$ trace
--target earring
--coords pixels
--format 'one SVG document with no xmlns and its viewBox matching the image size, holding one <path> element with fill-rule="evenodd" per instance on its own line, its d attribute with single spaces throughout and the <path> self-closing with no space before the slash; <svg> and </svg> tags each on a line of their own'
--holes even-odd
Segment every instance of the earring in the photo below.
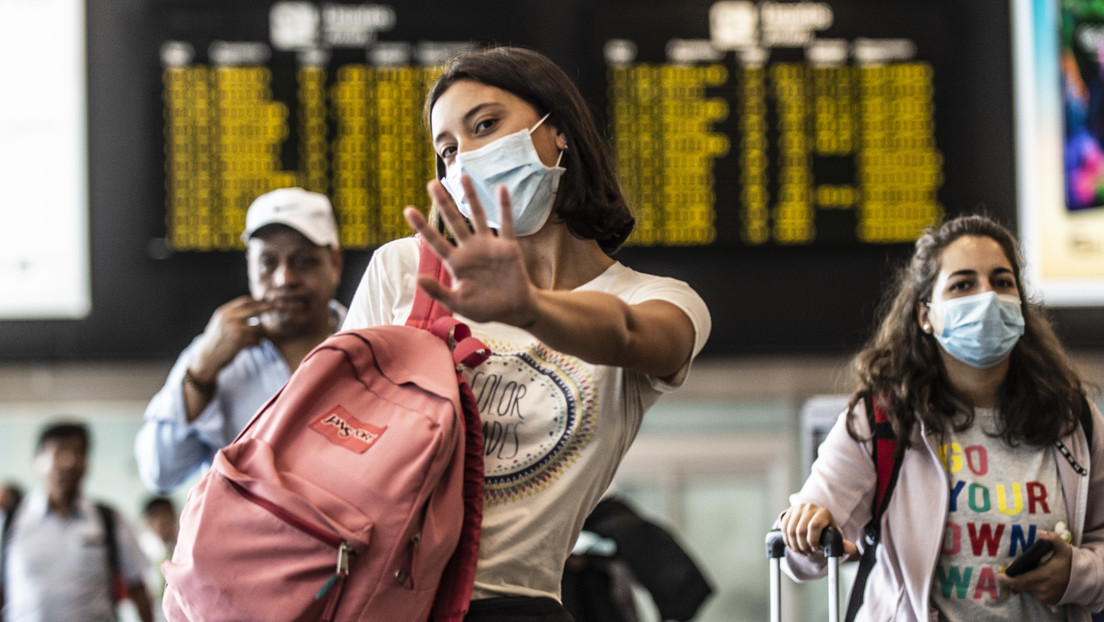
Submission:
<svg viewBox="0 0 1104 622">
<path fill-rule="evenodd" d="M 929 334 L 932 332 L 932 328 L 930 324 L 931 323 L 924 323 L 922 327 L 923 332 Z"/>
</svg>

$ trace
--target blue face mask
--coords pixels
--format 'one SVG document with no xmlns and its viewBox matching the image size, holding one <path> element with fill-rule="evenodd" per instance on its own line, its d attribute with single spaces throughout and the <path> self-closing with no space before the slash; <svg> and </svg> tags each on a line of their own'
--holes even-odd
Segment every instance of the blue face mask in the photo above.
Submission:
<svg viewBox="0 0 1104 622">
<path fill-rule="evenodd" d="M 942 301 L 944 327 L 942 333 L 935 335 L 938 342 L 949 355 L 971 366 L 978 368 L 989 368 L 1004 360 L 1010 353 L 1024 331 L 1024 322 L 1019 298 L 990 292 Z"/>
<path fill-rule="evenodd" d="M 505 185 L 511 199 L 515 233 L 519 236 L 531 235 L 541 229 L 551 214 L 559 179 L 566 170 L 558 165 L 549 168 L 542 163 L 530 136 L 550 115 L 545 115 L 534 127 L 505 136 L 474 150 L 456 154 L 455 159 L 442 182 L 464 216 L 470 219 L 472 215 L 460 182 L 461 173 L 470 176 L 487 218 L 488 226 L 497 229 L 502 228 L 497 197 L 497 186 Z"/>
</svg>

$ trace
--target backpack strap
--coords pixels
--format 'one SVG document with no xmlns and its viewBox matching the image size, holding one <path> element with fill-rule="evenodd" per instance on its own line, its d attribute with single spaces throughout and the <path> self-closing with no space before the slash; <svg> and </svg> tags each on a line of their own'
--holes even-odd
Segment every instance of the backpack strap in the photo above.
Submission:
<svg viewBox="0 0 1104 622">
<path fill-rule="evenodd" d="M 116 528 L 116 516 L 114 510 L 106 504 L 97 502 L 95 506 L 101 522 L 104 532 L 109 574 L 110 592 L 114 603 L 127 598 L 129 590 L 121 568 Z"/>
<path fill-rule="evenodd" d="M 406 321 L 406 325 L 428 330 L 437 319 L 451 316 L 451 312 L 423 291 L 421 287 L 416 286 L 413 305 L 410 315 Z M 450 285 L 451 277 L 442 260 L 424 240 L 421 235 L 417 233 L 416 237 L 419 244 L 419 254 L 418 275 L 429 275 L 446 286 Z"/>
<path fill-rule="evenodd" d="M 468 610 L 472 593 L 479 548 L 483 507 L 484 472 L 482 423 L 476 401 L 468 384 L 460 372 L 460 365 L 473 367 L 483 362 L 491 354 L 484 344 L 471 336 L 470 327 L 452 317 L 450 311 L 423 291 L 420 287 L 416 287 L 413 306 L 406 325 L 428 330 L 450 345 L 457 368 L 457 378 L 465 432 L 463 479 L 463 519 L 460 539 L 442 574 L 434 599 L 431 618 L 436 621 L 460 622 Z M 418 274 L 431 276 L 447 286 L 452 281 L 449 272 L 432 248 L 418 234 L 419 250 Z"/>
<path fill-rule="evenodd" d="M 463 501 L 463 523 L 459 541 L 443 572 L 434 597 L 431 619 L 440 622 L 462 622 L 469 608 L 473 589 L 478 558 L 483 511 L 484 467 L 482 424 L 475 398 L 466 380 L 458 373 L 460 396 L 465 422 L 464 472 L 462 485 Z"/>
<path fill-rule="evenodd" d="M 876 488 L 872 511 L 872 518 L 863 529 L 864 548 L 852 589 L 845 620 L 849 622 L 853 621 L 862 605 L 866 582 L 876 560 L 876 551 L 880 538 L 880 529 L 881 519 L 889 503 L 899 475 L 901 458 L 898 452 L 897 440 L 885 409 L 877 401 L 869 391 L 863 397 L 865 409 L 872 433 L 872 456 L 876 469 Z"/>
<path fill-rule="evenodd" d="M 1079 418 L 1080 426 L 1086 438 L 1088 448 L 1091 452 L 1093 440 L 1093 429 L 1094 425 L 1091 407 L 1086 396 L 1082 394 L 1082 398 L 1079 410 Z M 1074 471 L 1083 477 L 1089 477 L 1089 472 L 1085 467 L 1078 463 L 1070 451 L 1061 440 L 1056 440 L 1055 445 L 1056 449 L 1065 459 L 1070 464 Z"/>
<path fill-rule="evenodd" d="M 18 498 L 15 503 L 5 516 L 2 528 L 0 528 L 0 608 L 2 608 L 4 601 L 4 585 L 6 578 L 6 567 L 12 527 L 18 509 L 21 501 Z"/>
<path fill-rule="evenodd" d="M 1082 407 L 1080 415 L 1080 420 L 1083 431 L 1086 436 L 1090 451 L 1092 447 L 1094 424 L 1092 410 L 1087 397 L 1082 393 Z"/>
</svg>

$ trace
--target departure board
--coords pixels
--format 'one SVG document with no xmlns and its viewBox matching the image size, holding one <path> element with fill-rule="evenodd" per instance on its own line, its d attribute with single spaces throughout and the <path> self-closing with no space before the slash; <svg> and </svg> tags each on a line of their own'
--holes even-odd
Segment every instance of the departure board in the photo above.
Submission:
<svg viewBox="0 0 1104 622">
<path fill-rule="evenodd" d="M 1013 105 L 1013 22 L 1009 0 L 853 0 L 799 1 L 687 0 L 405 0 L 401 3 L 250 0 L 86 0 L 89 246 L 92 308 L 82 320 L 0 321 L 0 360 L 173 357 L 204 328 L 214 309 L 248 290 L 240 236 L 247 206 L 259 193 L 291 184 L 326 193 L 334 200 L 346 254 L 338 301 L 349 302 L 376 247 L 411 232 L 400 215 L 406 204 L 428 208 L 425 185 L 436 173 L 422 118 L 424 95 L 448 58 L 464 47 L 509 44 L 536 49 L 551 58 L 575 81 L 607 138 L 639 225 L 616 259 L 635 270 L 683 279 L 702 295 L 714 318 L 704 355 L 851 352 L 863 342 L 875 320 L 877 303 L 922 226 L 955 214 L 982 209 L 1013 227 L 1019 226 L 1017 188 L 1050 167 L 1044 148 L 1021 174 L 1016 167 L 1017 110 Z M 43 184 L 17 179 L 36 200 L 55 202 L 77 190 L 61 180 L 68 149 L 44 142 Z M 1104 344 L 1098 309 L 1055 309 L 1058 331 L 1073 347 Z M 46 43 L 5 56 L 10 65 L 58 81 L 34 55 L 52 48 Z M 22 242 L 61 258 L 61 236 L 33 235 Z M 40 93 L 8 89 L 28 104 L 53 94 L 49 86 Z M 1043 93 L 1048 87 L 1041 76 L 1028 87 Z M 36 37 L 58 37 L 56 25 Z"/>
<path fill-rule="evenodd" d="M 834 3 L 736 1 L 663 3 L 599 2 L 592 7 L 566 5 L 562 21 L 577 20 L 592 36 L 577 38 L 569 27 L 558 31 L 575 41 L 542 46 L 556 31 L 539 34 L 539 20 L 501 13 L 497 3 L 486 4 L 487 11 L 434 4 L 346 4 L 288 1 L 242 3 L 218 21 L 198 19 L 222 4 L 191 2 L 166 10 L 159 50 L 164 126 L 166 242 L 173 250 L 218 251 L 240 248 L 245 209 L 255 196 L 279 186 L 300 186 L 332 196 L 346 249 L 370 249 L 410 232 L 400 213 L 407 204 L 426 205 L 425 182 L 434 175 L 433 153 L 422 120 L 423 97 L 445 61 L 460 49 L 503 41 L 460 26 L 480 15 L 499 16 L 498 31 L 518 37 L 512 43 L 546 50 L 572 72 L 594 76 L 582 87 L 607 133 L 639 225 L 628 246 L 741 248 L 906 243 L 943 215 L 944 162 L 936 120 L 941 68 L 935 65 L 949 47 L 926 27 L 906 20 L 870 21 L 869 33 L 856 18 L 868 3 L 889 18 L 893 3 L 849 2 L 841 16 Z M 449 39 L 432 39 L 448 23 Z"/>
</svg>

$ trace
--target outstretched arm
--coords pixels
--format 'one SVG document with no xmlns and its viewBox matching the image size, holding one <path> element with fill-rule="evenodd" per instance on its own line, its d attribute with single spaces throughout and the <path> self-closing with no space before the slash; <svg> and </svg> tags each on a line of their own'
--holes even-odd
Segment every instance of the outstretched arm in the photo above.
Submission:
<svg viewBox="0 0 1104 622">
<path fill-rule="evenodd" d="M 453 243 L 431 227 L 416 208 L 408 207 L 404 214 L 410 224 L 442 259 L 452 275 L 452 286 L 446 287 L 429 276 L 419 276 L 419 285 L 432 297 L 454 312 L 478 322 L 501 322 L 527 330 L 551 347 L 592 363 L 629 368 L 661 378 L 673 375 L 683 367 L 692 355 L 695 339 L 695 329 L 688 315 L 674 304 L 658 299 L 631 305 L 612 295 L 593 291 L 554 291 L 537 288 L 528 278 L 521 250 L 514 234 L 510 199 L 505 189 L 499 188 L 502 227 L 497 233 L 488 226 L 484 211 L 469 180 L 464 176 L 462 182 L 472 209 L 471 227 L 464 219 L 441 184 L 435 180 L 428 184 L 429 194 L 453 235 Z"/>
</svg>

